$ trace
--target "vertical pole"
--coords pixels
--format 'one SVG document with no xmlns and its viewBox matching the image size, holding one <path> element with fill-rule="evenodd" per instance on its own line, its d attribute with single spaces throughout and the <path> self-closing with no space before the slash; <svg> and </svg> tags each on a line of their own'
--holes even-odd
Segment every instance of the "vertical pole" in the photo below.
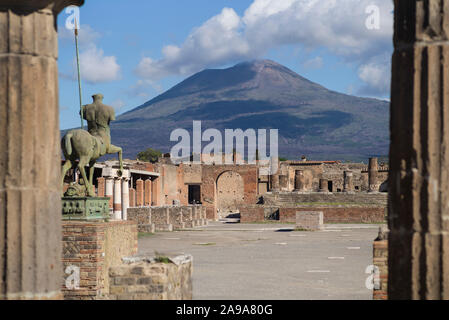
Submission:
<svg viewBox="0 0 449 320">
<path fill-rule="evenodd" d="M 77 63 L 78 81 L 79 90 L 80 110 L 81 129 L 84 129 L 83 118 L 82 96 L 81 78 L 80 65 L 79 53 L 78 36 L 78 27 L 76 17 L 75 19 L 75 34 L 76 54 Z"/>
</svg>

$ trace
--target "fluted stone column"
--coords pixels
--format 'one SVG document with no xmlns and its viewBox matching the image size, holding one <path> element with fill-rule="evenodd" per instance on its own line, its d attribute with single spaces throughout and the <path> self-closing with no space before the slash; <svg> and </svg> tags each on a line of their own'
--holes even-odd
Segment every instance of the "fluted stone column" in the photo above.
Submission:
<svg viewBox="0 0 449 320">
<path fill-rule="evenodd" d="M 62 250 L 61 217 L 61 195 L 60 168 L 61 164 L 58 104 L 58 81 L 56 16 L 65 5 L 80 4 L 84 1 L 0 0 L 0 209 L 0 299 L 55 299 L 61 297 L 60 290 L 62 275 L 61 254 Z"/>
<path fill-rule="evenodd" d="M 344 171 L 344 192 L 352 192 L 354 191 L 353 178 L 353 172 L 351 171 Z"/>
<path fill-rule="evenodd" d="M 449 40 L 449 2 L 437 0 L 418 1 L 406 0 L 395 0 L 395 26 L 391 105 L 391 133 L 389 195 L 389 273 L 388 295 L 390 299 L 449 299 Z"/>
<path fill-rule="evenodd" d="M 380 187 L 378 179 L 378 159 L 376 158 L 370 158 L 369 161 L 368 172 L 369 188 L 369 192 L 378 192 Z"/>
<path fill-rule="evenodd" d="M 121 205 L 122 213 L 122 217 L 120 217 L 124 220 L 127 220 L 127 210 L 129 207 L 129 179 L 122 179 L 122 183 L 121 190 L 122 194 L 121 195 L 121 201 L 122 201 Z"/>
</svg>

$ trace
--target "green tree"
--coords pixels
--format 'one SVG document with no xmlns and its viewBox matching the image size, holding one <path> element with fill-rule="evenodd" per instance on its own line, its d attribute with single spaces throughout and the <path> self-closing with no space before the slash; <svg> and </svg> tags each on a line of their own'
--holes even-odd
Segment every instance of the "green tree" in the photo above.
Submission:
<svg viewBox="0 0 449 320">
<path fill-rule="evenodd" d="M 149 148 L 144 151 L 138 153 L 137 155 L 137 159 L 140 161 L 149 162 L 154 163 L 158 161 L 158 158 L 162 156 L 162 154 L 160 151 L 152 149 L 153 148 Z"/>
</svg>

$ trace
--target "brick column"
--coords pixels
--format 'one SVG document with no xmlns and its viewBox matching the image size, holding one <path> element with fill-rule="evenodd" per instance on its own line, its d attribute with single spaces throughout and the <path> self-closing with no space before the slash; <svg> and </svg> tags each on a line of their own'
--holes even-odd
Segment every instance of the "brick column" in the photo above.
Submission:
<svg viewBox="0 0 449 320">
<path fill-rule="evenodd" d="M 350 192 L 354 191 L 353 178 L 353 172 L 351 171 L 344 171 L 344 192 Z"/>
<path fill-rule="evenodd" d="M 100 176 L 97 180 L 98 188 L 98 197 L 105 197 L 105 178 L 101 177 Z"/>
<path fill-rule="evenodd" d="M 377 192 L 379 191 L 378 172 L 378 159 L 376 158 L 370 158 L 369 161 L 368 172 L 369 188 L 369 192 Z"/>
<path fill-rule="evenodd" d="M 151 206 L 151 179 L 146 179 L 144 183 L 145 184 L 144 197 L 144 205 L 147 206 Z"/>
<path fill-rule="evenodd" d="M 122 179 L 121 193 L 122 191 L 121 198 L 122 220 L 127 220 L 127 210 L 129 207 L 129 179 Z"/>
<path fill-rule="evenodd" d="M 114 185 L 114 179 L 110 177 L 107 177 L 106 179 L 105 196 L 108 197 L 109 197 L 109 207 L 112 212 L 113 209 L 113 203 Z"/>
<path fill-rule="evenodd" d="M 129 205 L 131 208 L 136 207 L 136 190 L 134 188 L 130 188 L 129 191 Z"/>
<path fill-rule="evenodd" d="M 62 250 L 61 215 L 61 187 L 60 174 L 61 162 L 58 105 L 58 80 L 56 16 L 66 5 L 73 4 L 81 5 L 83 1 L 50 1 L 0 0 L 0 209 L 0 299 L 54 299 L 62 297 L 60 289 L 62 276 L 61 254 Z"/>
<path fill-rule="evenodd" d="M 152 181 L 152 207 L 153 205 L 155 206 L 159 205 L 159 193 L 158 182 L 160 179 L 161 178 L 157 178 L 153 180 Z"/>
<path fill-rule="evenodd" d="M 388 294 L 390 299 L 449 299 L 449 110 L 449 7 L 447 1 L 433 0 L 421 1 L 413 0 L 395 0 L 395 25 L 391 105 L 391 135 L 389 191 L 389 275 Z"/>
<path fill-rule="evenodd" d="M 140 179 L 136 181 L 136 205 L 137 207 L 141 207 L 144 206 L 144 184 L 143 180 Z"/>
<path fill-rule="evenodd" d="M 122 220 L 122 203 L 121 196 L 122 198 L 121 187 L 121 180 L 120 178 L 116 178 L 115 180 L 114 178 L 114 185 L 113 206 L 113 218 L 116 220 Z"/>
</svg>

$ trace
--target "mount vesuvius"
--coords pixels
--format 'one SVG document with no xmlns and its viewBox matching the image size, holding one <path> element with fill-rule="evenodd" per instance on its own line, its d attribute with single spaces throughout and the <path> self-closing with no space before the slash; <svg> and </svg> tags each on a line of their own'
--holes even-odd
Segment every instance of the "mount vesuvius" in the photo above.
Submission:
<svg viewBox="0 0 449 320">
<path fill-rule="evenodd" d="M 178 127 L 192 131 L 192 120 L 201 120 L 203 129 L 214 128 L 224 131 L 224 129 L 279 129 L 279 154 L 290 159 L 298 159 L 302 154 L 317 160 L 365 160 L 370 156 L 388 154 L 389 140 L 389 103 L 381 100 L 356 97 L 329 90 L 302 77 L 288 68 L 267 59 L 241 63 L 227 69 L 208 69 L 193 75 L 169 90 L 144 104 L 118 117 L 111 127 L 113 144 L 123 147 L 125 157 L 135 158 L 137 153 L 149 147 L 166 152 L 177 142 L 170 142 L 170 132 Z"/>
</svg>

